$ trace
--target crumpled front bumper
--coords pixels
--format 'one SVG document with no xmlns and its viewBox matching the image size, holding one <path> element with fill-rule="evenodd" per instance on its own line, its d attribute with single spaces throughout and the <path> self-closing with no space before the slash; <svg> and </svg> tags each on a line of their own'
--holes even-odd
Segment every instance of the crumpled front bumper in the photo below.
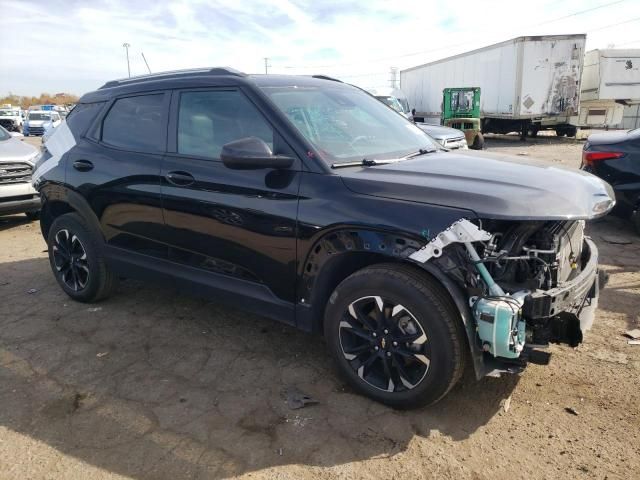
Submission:
<svg viewBox="0 0 640 480">
<path fill-rule="evenodd" d="M 527 297 L 523 306 L 523 316 L 527 321 L 548 318 L 564 313 L 575 314 L 580 320 L 580 329 L 584 332 L 591 327 L 599 295 L 598 252 L 596 245 L 590 238 L 585 237 L 584 242 L 582 271 L 573 279 L 555 288 L 548 290 L 537 290 Z"/>
</svg>

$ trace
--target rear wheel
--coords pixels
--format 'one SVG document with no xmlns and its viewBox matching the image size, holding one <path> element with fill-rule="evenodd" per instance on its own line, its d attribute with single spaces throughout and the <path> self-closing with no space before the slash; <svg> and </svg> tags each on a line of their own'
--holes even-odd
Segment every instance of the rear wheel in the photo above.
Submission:
<svg viewBox="0 0 640 480">
<path fill-rule="evenodd" d="M 408 267 L 388 264 L 369 267 L 355 273 L 343 281 L 332 294 L 325 315 L 325 335 L 331 352 L 341 373 L 354 388 L 377 401 L 400 408 L 431 404 L 442 398 L 457 382 L 463 371 L 463 334 L 453 306 L 441 286 L 429 277 Z"/>
<path fill-rule="evenodd" d="M 48 250 L 51 268 L 57 281 L 68 296 L 77 301 L 88 302 L 97 301 L 107 297 L 115 288 L 117 284 L 117 278 L 109 269 L 99 248 L 99 243 L 92 232 L 88 229 L 80 216 L 75 213 L 69 213 L 59 217 L 53 222 L 48 235 Z"/>
</svg>

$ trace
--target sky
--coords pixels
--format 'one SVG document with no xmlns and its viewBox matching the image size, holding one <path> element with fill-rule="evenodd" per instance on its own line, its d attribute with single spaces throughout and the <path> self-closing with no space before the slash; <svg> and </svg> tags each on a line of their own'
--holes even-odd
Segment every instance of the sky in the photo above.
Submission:
<svg viewBox="0 0 640 480">
<path fill-rule="evenodd" d="M 368 0 L 90 0 L 0 0 L 0 94 L 37 95 L 44 92 L 81 94 L 97 88 L 107 81 L 128 76 L 124 42 L 128 43 L 131 75 L 147 74 L 143 52 L 153 72 L 206 66 L 229 66 L 248 73 L 264 73 L 267 56 L 269 73 L 330 75 L 366 88 L 389 86 L 391 67 L 403 69 L 523 35 L 587 33 L 587 50 L 598 48 L 640 48 L 640 0 L 539 0 L 535 1 L 469 0 L 442 1 Z"/>
</svg>

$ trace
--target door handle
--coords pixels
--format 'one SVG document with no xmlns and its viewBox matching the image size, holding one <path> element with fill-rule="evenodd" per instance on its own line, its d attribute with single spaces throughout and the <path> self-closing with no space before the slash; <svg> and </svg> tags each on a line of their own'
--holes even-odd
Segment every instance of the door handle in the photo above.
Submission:
<svg viewBox="0 0 640 480">
<path fill-rule="evenodd" d="M 87 160 L 78 160 L 73 163 L 73 167 L 77 170 L 81 172 L 91 171 L 94 167 L 93 163 Z"/>
<path fill-rule="evenodd" d="M 187 172 L 181 171 L 173 171 L 167 173 L 166 178 L 168 182 L 174 185 L 179 186 L 187 186 L 195 183 L 195 179 L 192 175 Z"/>
</svg>

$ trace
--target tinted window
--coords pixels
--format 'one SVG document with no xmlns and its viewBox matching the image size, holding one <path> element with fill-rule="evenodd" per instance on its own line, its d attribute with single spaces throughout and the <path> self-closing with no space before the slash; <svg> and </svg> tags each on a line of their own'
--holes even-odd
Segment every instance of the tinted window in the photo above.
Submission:
<svg viewBox="0 0 640 480">
<path fill-rule="evenodd" d="M 66 118 L 66 123 L 75 135 L 83 135 L 87 129 L 105 104 L 105 102 L 99 102 L 101 103 L 81 104 L 76 105 Z"/>
<path fill-rule="evenodd" d="M 103 142 L 114 146 L 137 151 L 149 151 L 153 152 L 164 151 L 165 141 L 165 136 L 163 131 L 165 123 L 163 106 L 164 94 L 156 94 L 123 98 L 116 101 L 103 121 L 102 138 Z"/>
<path fill-rule="evenodd" d="M 273 150 L 273 130 L 250 101 L 241 93 L 237 91 L 210 91 L 206 92 L 182 92 L 180 99 L 178 122 L 178 153 L 207 157 L 215 159 L 219 158 L 222 146 L 230 142 L 241 138 L 253 136 L 263 139 Z"/>
</svg>

